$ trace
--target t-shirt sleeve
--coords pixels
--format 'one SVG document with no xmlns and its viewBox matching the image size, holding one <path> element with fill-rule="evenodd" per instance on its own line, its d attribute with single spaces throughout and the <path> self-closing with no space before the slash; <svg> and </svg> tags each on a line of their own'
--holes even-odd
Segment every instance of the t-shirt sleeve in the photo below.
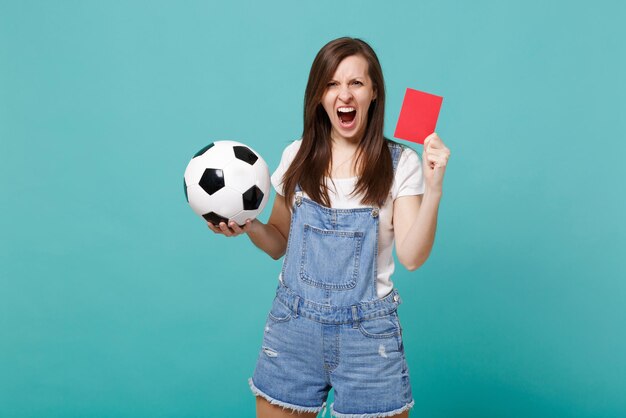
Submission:
<svg viewBox="0 0 626 418">
<path fill-rule="evenodd" d="M 412 195 L 419 195 L 424 193 L 424 183 L 421 158 L 419 156 L 413 149 L 406 147 L 402 151 L 396 172 L 392 189 L 392 198 L 395 199 L 398 197 Z"/>
<path fill-rule="evenodd" d="M 275 190 L 279 195 L 284 196 L 283 183 L 283 177 L 296 155 L 301 143 L 301 139 L 293 142 L 285 148 L 282 155 L 281 160 L 278 166 L 271 176 L 271 182 Z"/>
</svg>

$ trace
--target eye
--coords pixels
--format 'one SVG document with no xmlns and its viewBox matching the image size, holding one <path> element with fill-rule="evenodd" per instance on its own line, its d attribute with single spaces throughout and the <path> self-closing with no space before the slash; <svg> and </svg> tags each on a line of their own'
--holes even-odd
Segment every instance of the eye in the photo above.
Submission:
<svg viewBox="0 0 626 418">
<path fill-rule="evenodd" d="M 327 87 L 333 87 L 337 85 L 337 82 L 332 81 L 327 83 Z"/>
<path fill-rule="evenodd" d="M 363 83 L 362 82 L 358 80 L 354 80 L 353 83 L 355 85 L 363 85 Z"/>
</svg>

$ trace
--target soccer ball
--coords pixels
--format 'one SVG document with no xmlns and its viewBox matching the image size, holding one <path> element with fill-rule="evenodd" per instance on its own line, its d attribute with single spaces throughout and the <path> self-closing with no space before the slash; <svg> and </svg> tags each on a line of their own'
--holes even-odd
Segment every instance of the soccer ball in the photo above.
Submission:
<svg viewBox="0 0 626 418">
<path fill-rule="evenodd" d="M 270 179 L 268 166 L 258 153 L 242 143 L 231 141 L 217 141 L 206 146 L 196 153 L 187 166 L 184 175 L 184 189 L 187 200 L 194 212 L 215 225 L 224 222 L 234 221 L 239 225 L 243 225 L 247 219 L 255 219 L 261 212 L 269 199 Z"/>
</svg>

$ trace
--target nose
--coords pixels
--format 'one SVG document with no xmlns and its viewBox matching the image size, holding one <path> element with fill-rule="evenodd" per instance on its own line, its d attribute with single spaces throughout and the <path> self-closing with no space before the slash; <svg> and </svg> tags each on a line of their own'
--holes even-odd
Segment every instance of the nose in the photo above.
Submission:
<svg viewBox="0 0 626 418">
<path fill-rule="evenodd" d="M 343 86 L 339 92 L 338 98 L 342 101 L 346 103 L 348 103 L 352 98 L 352 94 L 347 86 Z"/>
</svg>

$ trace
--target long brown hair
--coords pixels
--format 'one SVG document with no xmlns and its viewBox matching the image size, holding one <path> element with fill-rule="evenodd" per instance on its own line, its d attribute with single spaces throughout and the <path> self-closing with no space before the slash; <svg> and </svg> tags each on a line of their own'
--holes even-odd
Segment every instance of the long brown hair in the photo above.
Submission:
<svg viewBox="0 0 626 418">
<path fill-rule="evenodd" d="M 323 177 L 329 176 L 332 146 L 331 139 L 331 122 L 321 102 L 329 81 L 333 76 L 341 61 L 347 57 L 355 55 L 361 55 L 368 62 L 368 73 L 377 96 L 368 109 L 368 121 L 363 137 L 358 144 L 355 163 L 359 176 L 353 195 L 363 194 L 361 202 L 365 205 L 382 205 L 387 197 L 393 181 L 393 169 L 391 155 L 383 135 L 385 96 L 384 80 L 380 63 L 373 49 L 365 42 L 359 39 L 344 37 L 329 42 L 319 51 L 312 64 L 304 98 L 304 124 L 301 145 L 294 159 L 283 177 L 286 204 L 290 207 L 297 183 L 312 200 L 326 206 L 330 206 L 329 191 Z"/>
</svg>

